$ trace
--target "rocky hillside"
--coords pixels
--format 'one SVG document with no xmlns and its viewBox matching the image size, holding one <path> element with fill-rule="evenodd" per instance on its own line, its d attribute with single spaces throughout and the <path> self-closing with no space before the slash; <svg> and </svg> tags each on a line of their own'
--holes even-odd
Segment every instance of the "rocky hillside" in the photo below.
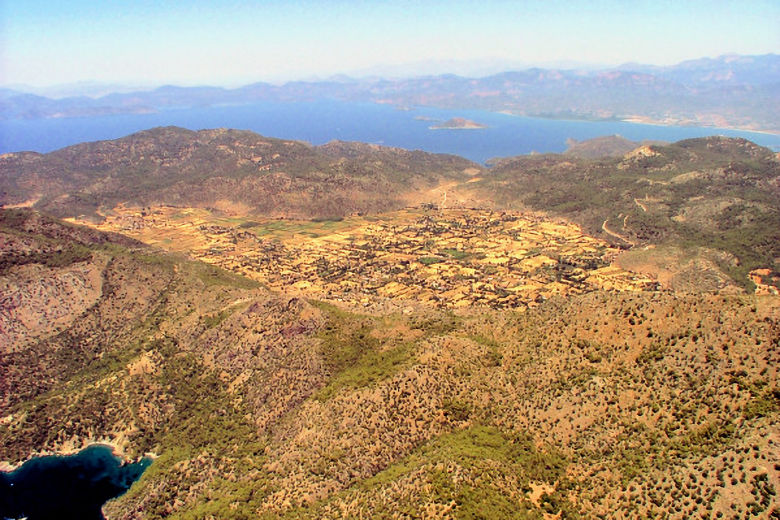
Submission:
<svg viewBox="0 0 780 520">
<path fill-rule="evenodd" d="M 621 157 L 644 144 L 668 144 L 666 143 L 652 143 L 650 142 L 640 143 L 629 140 L 618 135 L 605 136 L 579 141 L 571 138 L 567 140 L 567 148 L 564 154 L 582 159 L 594 159 L 606 157 Z"/>
<path fill-rule="evenodd" d="M 267 138 L 251 132 L 219 129 L 195 132 L 175 127 L 166 127 L 140 132 L 120 139 L 75 145 L 44 155 L 30 152 L 6 154 L 0 158 L 0 206 L 34 202 L 34 208 L 59 216 L 95 215 L 100 208 L 110 209 L 121 203 L 138 205 L 161 204 L 224 208 L 267 215 L 331 218 L 359 212 L 376 212 L 403 207 L 405 195 L 416 190 L 430 188 L 444 181 L 465 180 L 480 169 L 474 163 L 458 157 L 356 143 L 332 143 L 316 148 L 301 142 Z"/>
<path fill-rule="evenodd" d="M 150 450 L 160 456 L 129 493 L 106 507 L 110 519 L 199 518 L 499 518 L 774 517 L 780 510 L 776 492 L 780 484 L 780 392 L 777 375 L 780 358 L 780 302 L 777 297 L 752 295 L 594 292 L 567 298 L 553 298 L 524 312 L 468 307 L 450 313 L 410 306 L 378 314 L 357 314 L 320 302 L 271 293 L 242 278 L 120 238 L 52 221 L 27 210 L 1 211 L 0 240 L 14 247 L 4 248 L 1 360 L 0 444 L 3 457 L 14 464 L 41 450 L 68 450 L 90 440 L 109 440 L 130 457 Z M 37 304 L 43 290 L 51 305 Z"/>
</svg>

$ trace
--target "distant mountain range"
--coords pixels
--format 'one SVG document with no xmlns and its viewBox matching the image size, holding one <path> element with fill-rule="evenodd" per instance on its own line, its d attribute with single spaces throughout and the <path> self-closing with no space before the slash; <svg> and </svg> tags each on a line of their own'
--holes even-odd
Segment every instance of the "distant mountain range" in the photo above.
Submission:
<svg viewBox="0 0 780 520">
<path fill-rule="evenodd" d="M 98 97 L 77 96 L 55 99 L 10 89 L 0 89 L 0 120 L 95 116 L 125 113 L 147 113 L 169 108 L 184 108 L 231 104 L 248 104 L 264 101 L 291 102 L 324 99 L 392 104 L 403 107 L 418 105 L 444 108 L 489 110 L 536 117 L 607 120 L 628 120 L 666 124 L 727 127 L 780 132 L 780 55 L 770 54 L 761 56 L 725 56 L 688 61 L 672 66 L 629 64 L 603 70 L 571 70 L 534 68 L 473 78 L 451 75 L 441 75 L 392 80 L 377 78 L 357 79 L 341 76 L 327 81 L 293 81 L 280 86 L 266 83 L 255 83 L 238 88 L 162 86 L 154 90 L 112 93 Z"/>
</svg>

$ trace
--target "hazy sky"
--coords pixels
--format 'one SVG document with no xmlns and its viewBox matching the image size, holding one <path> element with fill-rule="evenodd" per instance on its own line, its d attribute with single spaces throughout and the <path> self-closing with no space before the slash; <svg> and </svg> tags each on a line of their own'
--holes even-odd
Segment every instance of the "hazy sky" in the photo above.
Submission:
<svg viewBox="0 0 780 520">
<path fill-rule="evenodd" d="M 233 85 L 263 80 L 275 81 L 345 73 L 439 72 L 449 67 L 460 73 L 479 70 L 478 64 L 544 64 L 565 61 L 612 65 L 632 61 L 667 65 L 687 59 L 731 53 L 748 54 L 780 53 L 780 0 L 701 1 L 693 0 L 469 1 L 373 1 L 351 0 L 307 1 L 131 0 L 0 0 L 0 84 L 50 85 L 88 80 L 152 85 L 161 83 Z M 417 62 L 417 68 L 393 67 Z"/>
</svg>

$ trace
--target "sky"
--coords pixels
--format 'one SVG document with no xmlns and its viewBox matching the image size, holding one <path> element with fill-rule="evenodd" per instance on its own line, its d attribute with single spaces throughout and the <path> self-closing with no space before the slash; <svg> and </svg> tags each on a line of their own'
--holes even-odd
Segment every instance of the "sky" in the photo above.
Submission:
<svg viewBox="0 0 780 520">
<path fill-rule="evenodd" d="M 280 82 L 298 79 L 325 78 L 336 74 L 392 76 L 450 72 L 477 75 L 511 67 L 583 64 L 607 66 L 628 62 L 667 65 L 690 59 L 731 54 L 780 53 L 780 0 L 703 1 L 699 0 L 539 0 L 517 1 L 483 0 L 382 1 L 353 0 L 225 1 L 213 0 L 0 0 L 0 85 L 48 86 L 88 81 L 131 85 L 210 85 L 233 86 L 259 81 Z"/>
</svg>

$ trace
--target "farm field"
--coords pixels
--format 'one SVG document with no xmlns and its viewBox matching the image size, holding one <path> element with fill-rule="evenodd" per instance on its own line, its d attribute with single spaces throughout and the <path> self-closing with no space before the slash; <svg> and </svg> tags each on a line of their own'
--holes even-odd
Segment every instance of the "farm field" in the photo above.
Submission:
<svg viewBox="0 0 780 520">
<path fill-rule="evenodd" d="M 578 294 L 598 289 L 622 291 L 640 291 L 658 288 L 653 278 L 617 267 L 612 261 L 621 250 L 604 241 L 586 235 L 578 226 L 561 220 L 549 220 L 531 213 L 460 209 L 439 210 L 431 204 L 373 216 L 353 216 L 338 220 L 310 221 L 228 216 L 204 209 L 163 206 L 147 208 L 118 207 L 108 213 L 104 222 L 93 226 L 100 230 L 118 232 L 171 251 L 186 253 L 195 258 L 251 278 L 276 290 L 353 305 L 374 306 L 407 301 L 444 308 L 483 305 L 495 308 L 531 307 L 554 295 Z"/>
</svg>

